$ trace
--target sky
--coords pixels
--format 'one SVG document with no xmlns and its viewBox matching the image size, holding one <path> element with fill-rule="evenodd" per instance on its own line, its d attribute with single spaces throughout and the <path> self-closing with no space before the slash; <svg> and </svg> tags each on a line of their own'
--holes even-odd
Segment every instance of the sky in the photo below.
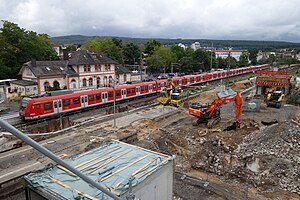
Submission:
<svg viewBox="0 0 300 200">
<path fill-rule="evenodd" d="M 76 35 L 99 36 L 117 36 L 124 37 L 157 38 L 205 39 L 262 40 L 268 40 L 300 42 L 300 0 L 0 0 L 0 19 L 17 23 L 20 27 L 40 33 L 45 33 L 51 36 Z"/>
</svg>

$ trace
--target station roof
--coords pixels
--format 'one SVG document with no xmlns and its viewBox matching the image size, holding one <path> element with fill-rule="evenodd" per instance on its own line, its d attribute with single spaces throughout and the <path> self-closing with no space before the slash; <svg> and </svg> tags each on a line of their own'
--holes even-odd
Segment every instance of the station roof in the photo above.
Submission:
<svg viewBox="0 0 300 200">
<path fill-rule="evenodd" d="M 172 157 L 118 141 L 111 141 L 99 147 L 64 160 L 69 164 L 82 172 L 92 179 L 99 182 L 103 186 L 119 197 L 126 192 L 128 188 L 128 180 L 131 176 L 135 178 L 132 183 L 133 187 L 137 185 L 160 168 L 161 166 L 165 165 L 173 159 Z M 57 165 L 49 165 L 43 169 L 32 173 L 24 177 L 29 184 L 34 187 L 41 187 L 46 190 L 51 192 L 63 199 L 79 199 L 83 198 L 92 199 L 112 199 L 102 192 L 92 187 L 74 174 L 61 166 Z"/>
</svg>

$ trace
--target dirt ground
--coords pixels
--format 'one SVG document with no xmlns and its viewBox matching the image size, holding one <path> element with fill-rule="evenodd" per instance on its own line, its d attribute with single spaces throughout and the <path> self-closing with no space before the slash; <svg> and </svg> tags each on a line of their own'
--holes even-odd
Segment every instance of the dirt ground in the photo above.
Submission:
<svg viewBox="0 0 300 200">
<path fill-rule="evenodd" d="M 175 170 L 195 176 L 202 180 L 207 179 L 216 184 L 215 188 L 219 189 L 220 193 L 215 193 L 213 189 L 209 190 L 202 186 L 189 184 L 180 179 L 176 179 L 175 194 L 179 199 L 280 199 L 300 199 L 300 166 L 300 130 L 299 126 L 300 116 L 300 108 L 289 105 L 285 105 L 280 109 L 266 107 L 262 100 L 251 100 L 256 103 L 257 109 L 250 111 L 246 109 L 242 115 L 242 124 L 240 129 L 231 131 L 223 131 L 226 127 L 234 122 L 235 118 L 235 108 L 232 103 L 222 106 L 221 111 L 221 122 L 211 129 L 207 129 L 204 124 L 197 126 L 192 126 L 192 122 L 197 119 L 189 114 L 187 110 L 183 108 L 179 108 L 180 112 L 176 114 L 157 120 L 141 120 L 134 123 L 129 127 L 120 130 L 119 133 L 137 132 L 138 140 L 137 145 L 167 154 L 176 155 L 176 163 Z M 195 102 L 207 103 L 212 101 L 216 97 L 215 93 L 210 91 L 200 95 L 200 97 L 193 100 Z M 230 195 L 235 195 L 235 198 L 229 198 Z M 250 102 L 244 101 L 245 106 Z M 222 192 L 222 187 L 227 190 Z"/>
</svg>

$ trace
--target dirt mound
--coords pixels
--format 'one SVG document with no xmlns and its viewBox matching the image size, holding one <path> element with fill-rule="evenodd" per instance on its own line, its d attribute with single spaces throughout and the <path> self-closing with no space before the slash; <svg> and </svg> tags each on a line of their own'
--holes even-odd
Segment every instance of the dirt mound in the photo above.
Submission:
<svg viewBox="0 0 300 200">
<path fill-rule="evenodd" d="M 246 178 L 255 185 L 259 186 L 263 190 L 271 190 L 275 191 L 281 189 L 300 194 L 300 131 L 298 127 L 291 123 L 287 122 L 284 122 L 272 125 L 262 130 L 254 132 L 254 133 L 246 137 L 243 143 L 234 152 L 237 157 L 236 165 L 233 166 L 233 170 L 241 176 L 248 176 Z"/>
</svg>

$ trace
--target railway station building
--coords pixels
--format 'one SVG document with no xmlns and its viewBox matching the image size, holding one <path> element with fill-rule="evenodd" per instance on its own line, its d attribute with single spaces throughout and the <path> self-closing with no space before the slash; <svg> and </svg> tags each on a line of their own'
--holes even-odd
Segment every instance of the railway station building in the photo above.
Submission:
<svg viewBox="0 0 300 200">
<path fill-rule="evenodd" d="M 48 61 L 40 61 L 32 60 L 28 62 L 24 63 L 19 73 L 23 80 L 32 81 L 37 83 L 37 89 L 36 94 L 41 94 L 53 88 L 58 89 L 80 90 L 85 89 L 93 89 L 101 87 L 105 87 L 112 84 L 116 77 L 116 68 L 117 62 L 109 58 L 98 53 L 92 52 L 85 50 L 70 52 L 68 60 Z"/>
</svg>

